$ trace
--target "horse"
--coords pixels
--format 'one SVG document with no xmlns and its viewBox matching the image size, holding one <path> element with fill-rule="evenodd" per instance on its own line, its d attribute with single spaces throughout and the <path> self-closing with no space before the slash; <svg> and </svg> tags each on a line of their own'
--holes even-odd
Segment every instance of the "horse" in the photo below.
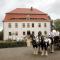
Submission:
<svg viewBox="0 0 60 60">
<path fill-rule="evenodd" d="M 38 52 L 38 44 L 35 36 L 34 35 L 33 33 L 31 36 L 32 41 L 33 51 L 34 49 L 33 54 L 36 54 L 37 56 Z"/>
<path fill-rule="evenodd" d="M 51 44 L 52 42 L 50 38 L 48 37 L 44 37 L 44 44 L 43 48 L 44 50 L 43 49 L 42 54 L 43 56 L 45 51 L 45 55 L 48 56 L 48 48 Z"/>
<path fill-rule="evenodd" d="M 45 37 L 41 35 L 42 36 L 37 36 L 35 41 L 38 49 L 38 52 L 41 52 L 42 57 L 44 55 L 44 51 L 46 56 L 48 55 L 48 46 L 52 45 L 51 44 L 51 39 L 47 37 Z"/>
</svg>

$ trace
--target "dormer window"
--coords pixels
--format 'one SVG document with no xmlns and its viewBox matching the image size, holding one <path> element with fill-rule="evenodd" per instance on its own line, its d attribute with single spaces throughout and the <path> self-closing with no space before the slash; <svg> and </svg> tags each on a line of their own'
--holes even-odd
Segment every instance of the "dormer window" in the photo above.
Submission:
<svg viewBox="0 0 60 60">
<path fill-rule="evenodd" d="M 28 15 L 27 14 L 26 20 L 30 20 L 30 16 Z"/>
</svg>

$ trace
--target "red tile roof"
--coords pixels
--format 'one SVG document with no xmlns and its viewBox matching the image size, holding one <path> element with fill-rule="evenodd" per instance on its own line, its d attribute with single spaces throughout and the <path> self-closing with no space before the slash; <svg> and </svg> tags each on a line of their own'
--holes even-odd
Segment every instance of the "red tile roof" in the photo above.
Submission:
<svg viewBox="0 0 60 60">
<path fill-rule="evenodd" d="M 41 19 L 42 18 L 48 21 L 49 20 L 49 16 L 45 13 L 43 13 L 43 12 L 33 8 L 32 9 L 26 8 L 16 8 L 16 9 L 7 13 L 6 14 L 4 21 L 10 21 L 8 22 L 12 21 L 13 18 L 14 22 L 16 18 L 16 21 L 21 20 L 23 20 L 20 18 L 28 18 L 26 17 L 33 18 L 40 18 Z M 25 21 L 24 19 L 23 21 Z M 34 21 L 34 20 L 33 19 L 33 21 Z M 42 21 L 43 21 L 43 20 L 42 19 Z"/>
<path fill-rule="evenodd" d="M 31 8 L 16 8 L 16 9 L 10 12 L 7 13 L 15 13 L 26 14 L 46 14 L 44 13 L 43 12 L 38 10 L 34 8 L 33 7 L 31 11 Z"/>
</svg>

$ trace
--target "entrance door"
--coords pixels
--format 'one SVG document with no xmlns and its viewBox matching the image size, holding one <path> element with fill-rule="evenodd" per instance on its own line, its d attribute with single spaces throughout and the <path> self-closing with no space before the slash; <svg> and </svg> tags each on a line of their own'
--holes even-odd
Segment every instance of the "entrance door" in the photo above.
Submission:
<svg viewBox="0 0 60 60">
<path fill-rule="evenodd" d="M 30 31 L 27 31 L 27 35 L 30 35 Z"/>
</svg>

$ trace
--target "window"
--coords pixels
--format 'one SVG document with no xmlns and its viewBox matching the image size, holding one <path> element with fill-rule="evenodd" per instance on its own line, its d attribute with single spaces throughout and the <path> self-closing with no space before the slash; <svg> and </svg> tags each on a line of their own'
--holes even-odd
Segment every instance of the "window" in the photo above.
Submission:
<svg viewBox="0 0 60 60">
<path fill-rule="evenodd" d="M 27 15 L 26 18 L 26 20 L 30 20 L 30 15 Z"/>
<path fill-rule="evenodd" d="M 18 28 L 18 23 L 15 23 L 15 28 Z"/>
<path fill-rule="evenodd" d="M 45 28 L 47 26 L 45 22 L 44 25 Z"/>
<path fill-rule="evenodd" d="M 34 27 L 34 23 L 32 23 L 32 27 Z"/>
<path fill-rule="evenodd" d="M 8 27 L 11 28 L 11 23 L 10 24 L 9 22 Z"/>
<path fill-rule="evenodd" d="M 18 34 L 18 32 L 16 32 L 16 37 Z"/>
<path fill-rule="evenodd" d="M 9 32 L 9 36 L 13 35 L 11 34 L 13 33 Z"/>
<path fill-rule="evenodd" d="M 39 22 L 38 27 L 41 27 L 41 23 L 40 24 Z"/>
<path fill-rule="evenodd" d="M 47 31 L 44 31 L 45 36 L 47 33 Z"/>
<path fill-rule="evenodd" d="M 27 31 L 27 35 L 30 35 L 30 31 Z"/>
<path fill-rule="evenodd" d="M 35 34 L 33 30 L 32 33 L 33 34 Z"/>
<path fill-rule="evenodd" d="M 27 25 L 28 29 L 30 26 L 30 24 L 28 22 Z"/>
<path fill-rule="evenodd" d="M 25 28 L 25 23 L 23 23 L 23 28 Z"/>
<path fill-rule="evenodd" d="M 23 35 L 25 35 L 25 32 L 23 32 Z"/>
<path fill-rule="evenodd" d="M 39 30 L 38 35 L 42 35 L 42 32 L 40 31 Z"/>
</svg>

